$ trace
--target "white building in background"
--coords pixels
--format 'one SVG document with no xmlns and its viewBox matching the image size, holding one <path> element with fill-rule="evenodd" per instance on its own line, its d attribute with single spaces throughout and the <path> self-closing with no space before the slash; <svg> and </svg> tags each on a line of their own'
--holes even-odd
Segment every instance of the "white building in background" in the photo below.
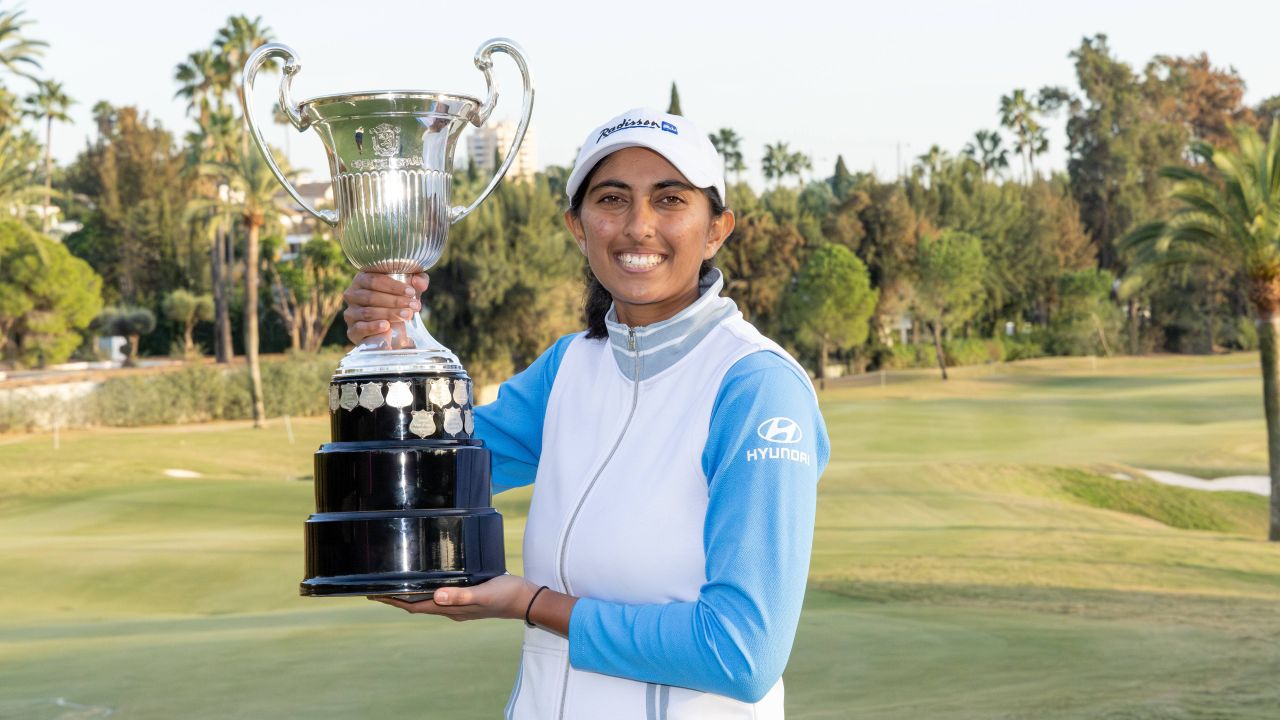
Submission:
<svg viewBox="0 0 1280 720">
<path fill-rule="evenodd" d="M 330 229 L 305 211 L 282 190 L 277 196 L 278 205 L 282 210 L 280 220 L 285 232 L 286 247 L 282 249 L 281 260 L 292 260 L 306 243 L 315 235 L 329 235 Z M 328 180 L 315 181 L 301 177 L 295 186 L 301 196 L 314 207 L 323 209 L 334 207 L 332 183 Z"/>
<path fill-rule="evenodd" d="M 496 168 L 494 162 L 496 153 L 506 154 L 514 137 L 517 126 L 515 122 L 507 121 L 479 128 L 468 137 L 467 150 L 469 161 L 479 169 L 482 175 L 492 173 Z M 536 171 L 536 136 L 531 126 L 527 131 L 515 159 L 505 177 L 512 179 L 521 180 L 532 179 Z"/>
</svg>

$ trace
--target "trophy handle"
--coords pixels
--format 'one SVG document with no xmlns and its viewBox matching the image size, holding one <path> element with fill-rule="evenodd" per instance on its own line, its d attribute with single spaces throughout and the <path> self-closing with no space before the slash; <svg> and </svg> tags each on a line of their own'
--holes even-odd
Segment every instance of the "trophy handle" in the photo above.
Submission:
<svg viewBox="0 0 1280 720">
<path fill-rule="evenodd" d="M 271 171 L 291 197 L 309 214 L 330 225 L 338 223 L 338 212 L 331 210 L 318 210 L 305 200 L 278 167 L 256 121 L 251 100 L 258 71 L 267 60 L 277 56 L 285 61 L 279 91 L 279 104 L 293 126 L 300 132 L 305 131 L 309 125 L 301 115 L 291 96 L 291 81 L 301 68 L 296 53 L 286 45 L 279 43 L 268 43 L 257 48 L 248 58 L 242 72 L 243 95 L 241 99 L 246 123 L 250 130 L 253 141 L 265 159 Z"/>
<path fill-rule="evenodd" d="M 477 68 L 482 71 L 486 79 L 487 95 L 485 102 L 474 114 L 470 121 L 477 127 L 482 126 L 489 118 L 498 100 L 498 89 L 492 75 L 492 53 L 496 51 L 508 54 L 518 66 L 523 80 L 523 108 L 513 141 L 505 157 L 488 184 L 478 197 L 469 206 L 455 206 L 450 209 L 450 224 L 460 221 L 472 212 L 492 193 L 515 159 L 526 132 L 533 107 L 534 91 L 523 52 L 514 41 L 504 38 L 495 38 L 486 42 L 477 50 L 474 61 Z"/>
</svg>

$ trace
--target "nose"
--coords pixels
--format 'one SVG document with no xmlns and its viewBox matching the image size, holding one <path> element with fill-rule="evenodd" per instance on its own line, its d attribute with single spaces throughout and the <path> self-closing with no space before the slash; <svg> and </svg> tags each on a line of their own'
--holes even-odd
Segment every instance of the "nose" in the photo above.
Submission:
<svg viewBox="0 0 1280 720">
<path fill-rule="evenodd" d="M 655 236 L 656 212 L 648 201 L 632 202 L 630 206 L 624 233 L 629 240 L 636 241 L 646 240 Z"/>
</svg>

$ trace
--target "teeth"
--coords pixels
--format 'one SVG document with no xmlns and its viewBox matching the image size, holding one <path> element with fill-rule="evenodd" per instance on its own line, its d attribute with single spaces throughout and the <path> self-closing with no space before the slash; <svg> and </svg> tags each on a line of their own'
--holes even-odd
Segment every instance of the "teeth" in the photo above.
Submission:
<svg viewBox="0 0 1280 720">
<path fill-rule="evenodd" d="M 624 266 L 631 269 L 644 269 L 653 267 L 661 263 L 664 259 L 663 255 L 651 254 L 618 253 L 617 257 Z"/>
</svg>

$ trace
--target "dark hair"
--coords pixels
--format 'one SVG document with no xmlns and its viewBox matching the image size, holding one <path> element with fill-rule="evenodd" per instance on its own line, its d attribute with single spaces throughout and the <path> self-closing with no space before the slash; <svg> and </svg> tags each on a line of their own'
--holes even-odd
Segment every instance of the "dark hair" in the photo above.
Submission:
<svg viewBox="0 0 1280 720">
<path fill-rule="evenodd" d="M 596 277 L 587 263 L 585 270 L 587 286 L 584 296 L 584 311 L 587 328 L 587 339 L 597 339 L 606 338 L 608 334 L 604 319 L 613 301 L 612 296 Z M 599 161 L 585 176 L 571 199 L 568 211 L 575 217 L 579 217 L 586 193 L 593 175 L 600 166 Z M 727 208 L 716 189 L 709 187 L 700 189 L 709 201 L 711 215 L 713 219 L 722 216 Z M 703 260 L 699 272 L 699 278 L 703 277 L 715 267 L 713 260 Z"/>
</svg>

